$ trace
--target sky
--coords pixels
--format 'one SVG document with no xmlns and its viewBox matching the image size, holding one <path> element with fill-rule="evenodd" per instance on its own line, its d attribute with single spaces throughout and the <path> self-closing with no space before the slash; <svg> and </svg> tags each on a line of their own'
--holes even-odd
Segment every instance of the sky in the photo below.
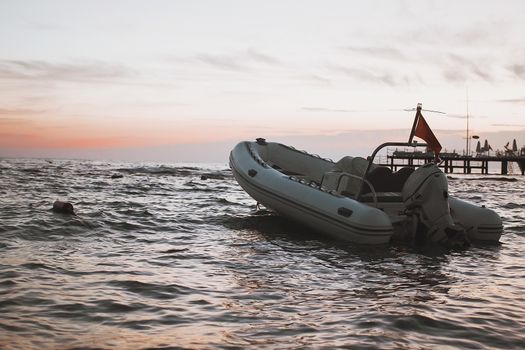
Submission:
<svg viewBox="0 0 525 350">
<path fill-rule="evenodd" d="M 407 140 L 414 114 L 403 110 L 423 102 L 423 108 L 442 111 L 447 114 L 425 114 L 426 119 L 445 149 L 461 151 L 465 147 L 466 117 L 468 112 L 470 133 L 488 139 L 495 150 L 516 137 L 519 146 L 525 144 L 525 1 L 390 1 L 226 0 L 151 1 L 1 0 L 0 5 L 0 157 L 47 157 L 179 162 L 227 162 L 229 152 L 237 142 L 263 137 L 335 159 L 346 154 L 367 155 L 381 142 Z"/>
</svg>

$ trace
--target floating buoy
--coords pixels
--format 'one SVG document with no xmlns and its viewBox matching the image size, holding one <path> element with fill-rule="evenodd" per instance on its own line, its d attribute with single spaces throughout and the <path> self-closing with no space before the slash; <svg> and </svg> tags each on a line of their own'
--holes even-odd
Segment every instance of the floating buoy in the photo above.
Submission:
<svg viewBox="0 0 525 350">
<path fill-rule="evenodd" d="M 121 174 L 112 174 L 111 177 L 113 179 L 119 178 L 123 178 L 123 175 Z"/>
<path fill-rule="evenodd" d="M 56 200 L 53 204 L 53 211 L 61 213 L 70 214 L 75 214 L 73 205 L 71 203 L 58 200 Z"/>
</svg>

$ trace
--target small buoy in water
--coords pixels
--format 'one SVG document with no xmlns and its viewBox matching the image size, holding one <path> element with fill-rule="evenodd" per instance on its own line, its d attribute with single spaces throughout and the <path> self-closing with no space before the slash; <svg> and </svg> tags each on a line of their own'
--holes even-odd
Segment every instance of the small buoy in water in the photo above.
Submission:
<svg viewBox="0 0 525 350">
<path fill-rule="evenodd" d="M 206 180 L 209 178 L 205 175 L 201 175 L 201 180 Z"/>
<path fill-rule="evenodd" d="M 112 174 L 111 177 L 113 179 L 119 178 L 123 178 L 123 175 L 121 174 Z"/>
<path fill-rule="evenodd" d="M 73 205 L 71 203 L 58 200 L 56 200 L 53 204 L 53 211 L 61 213 L 70 214 L 75 214 L 74 211 Z"/>
</svg>

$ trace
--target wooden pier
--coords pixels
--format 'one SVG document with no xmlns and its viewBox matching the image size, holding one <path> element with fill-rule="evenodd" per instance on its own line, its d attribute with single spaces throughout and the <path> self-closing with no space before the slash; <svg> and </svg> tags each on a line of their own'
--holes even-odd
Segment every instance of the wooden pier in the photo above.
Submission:
<svg viewBox="0 0 525 350">
<path fill-rule="evenodd" d="M 484 174 L 489 174 L 489 163 L 499 163 L 500 172 L 495 174 L 508 175 L 511 169 L 514 170 L 513 163 L 517 163 L 516 170 L 511 173 L 525 175 L 525 155 L 495 155 L 497 156 L 484 155 L 468 156 L 455 153 L 443 153 L 439 155 L 442 161 L 439 165 L 445 173 L 455 173 L 472 174 L 475 169 L 475 173 Z M 394 172 L 400 168 L 410 166 L 418 166 L 433 160 L 435 156 L 430 152 L 408 152 L 395 150 L 392 154 L 387 154 L 387 162 L 381 165 L 390 167 Z"/>
</svg>

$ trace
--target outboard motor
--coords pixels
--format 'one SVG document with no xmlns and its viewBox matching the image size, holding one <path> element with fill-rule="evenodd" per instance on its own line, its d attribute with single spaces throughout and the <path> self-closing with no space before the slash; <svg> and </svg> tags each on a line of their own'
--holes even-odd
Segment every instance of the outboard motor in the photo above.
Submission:
<svg viewBox="0 0 525 350">
<path fill-rule="evenodd" d="M 402 194 L 407 216 L 411 217 L 411 226 L 408 233 L 419 243 L 428 242 L 434 242 L 445 243 L 455 247 L 468 245 L 464 229 L 455 225 L 450 212 L 448 197 L 448 183 L 445 175 L 434 163 L 428 163 L 412 173 L 405 183 L 402 190 Z"/>
</svg>

